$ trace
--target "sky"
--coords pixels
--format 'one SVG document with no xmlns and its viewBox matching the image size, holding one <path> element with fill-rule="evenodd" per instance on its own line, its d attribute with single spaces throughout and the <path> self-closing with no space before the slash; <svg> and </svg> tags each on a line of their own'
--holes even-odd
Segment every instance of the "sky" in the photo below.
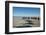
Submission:
<svg viewBox="0 0 46 35">
<path fill-rule="evenodd" d="M 40 8 L 36 8 L 32 7 L 34 8 L 30 7 L 13 7 L 13 16 L 40 16 Z"/>
</svg>

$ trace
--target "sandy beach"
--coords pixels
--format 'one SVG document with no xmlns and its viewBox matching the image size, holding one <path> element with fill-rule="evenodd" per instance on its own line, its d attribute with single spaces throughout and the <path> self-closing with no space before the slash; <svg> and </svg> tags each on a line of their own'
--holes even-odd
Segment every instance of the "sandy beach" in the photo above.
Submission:
<svg viewBox="0 0 46 35">
<path fill-rule="evenodd" d="M 22 26 L 22 27 L 29 26 L 29 27 L 40 27 L 40 20 L 37 20 L 37 19 L 35 20 L 35 19 L 30 19 L 31 22 L 30 22 L 30 25 L 29 22 L 26 21 L 28 19 L 22 19 L 22 17 L 19 16 L 18 18 L 17 16 L 13 16 L 13 26 L 15 28 L 15 27 L 19 27 L 20 26 L 21 27 Z M 31 24 L 32 23 L 32 24 Z"/>
</svg>

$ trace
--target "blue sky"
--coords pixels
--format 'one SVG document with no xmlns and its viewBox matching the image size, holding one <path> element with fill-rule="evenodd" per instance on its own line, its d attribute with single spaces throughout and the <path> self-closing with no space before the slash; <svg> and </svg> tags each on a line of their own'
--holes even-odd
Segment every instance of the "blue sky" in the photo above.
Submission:
<svg viewBox="0 0 46 35">
<path fill-rule="evenodd" d="M 40 16 L 40 8 L 36 8 L 28 7 L 13 7 L 13 16 Z"/>
</svg>

